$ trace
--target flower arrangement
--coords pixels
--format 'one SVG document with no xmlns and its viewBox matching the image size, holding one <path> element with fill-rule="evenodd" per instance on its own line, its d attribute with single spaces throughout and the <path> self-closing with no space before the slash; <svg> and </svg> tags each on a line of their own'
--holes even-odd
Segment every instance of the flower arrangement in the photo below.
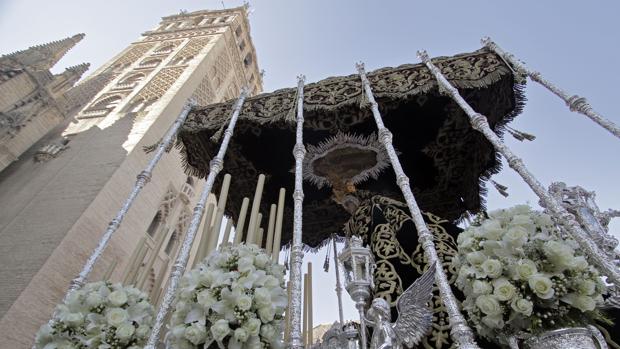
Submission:
<svg viewBox="0 0 620 349">
<path fill-rule="evenodd" d="M 148 301 L 147 295 L 135 288 L 102 281 L 88 284 L 71 294 L 65 303 L 57 306 L 54 316 L 49 323 L 41 327 L 36 336 L 35 345 L 36 349 L 85 348 L 108 348 L 137 349 L 143 347 L 150 332 L 153 318 L 153 307 Z"/>
<path fill-rule="evenodd" d="M 502 342 L 510 335 L 534 335 L 553 329 L 591 324 L 594 319 L 604 319 L 595 307 L 603 301 L 602 295 L 606 292 L 606 287 L 598 272 L 580 252 L 575 241 L 564 236 L 546 213 L 534 211 L 527 205 L 520 205 L 509 209 L 490 212 L 488 219 L 480 219 L 460 234 L 457 240 L 459 254 L 452 260 L 458 273 L 456 284 L 466 297 L 463 307 L 479 334 L 488 339 Z"/>
<path fill-rule="evenodd" d="M 215 251 L 182 279 L 178 293 L 176 306 L 171 318 L 171 325 L 166 339 L 170 347 L 179 349 L 204 348 L 217 344 L 219 348 L 244 349 L 277 348 L 281 346 L 281 324 L 287 301 L 286 292 L 284 288 L 284 267 L 273 262 L 270 256 L 255 245 L 239 245 L 233 246 L 228 244 Z"/>
</svg>

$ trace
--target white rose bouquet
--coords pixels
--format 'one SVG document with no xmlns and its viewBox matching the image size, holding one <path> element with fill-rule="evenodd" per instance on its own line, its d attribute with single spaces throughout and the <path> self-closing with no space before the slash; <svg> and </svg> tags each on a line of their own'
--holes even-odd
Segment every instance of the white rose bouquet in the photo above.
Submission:
<svg viewBox="0 0 620 349">
<path fill-rule="evenodd" d="M 273 262 L 267 254 L 257 246 L 240 244 L 236 246 L 226 245 L 215 251 L 182 279 L 178 292 L 176 306 L 171 318 L 171 324 L 167 337 L 167 342 L 171 348 L 185 349 L 215 346 L 232 349 L 246 349 L 277 348 L 281 346 L 281 324 L 287 300 L 284 284 L 284 267 Z"/>
<path fill-rule="evenodd" d="M 148 301 L 147 295 L 135 288 L 101 281 L 87 284 L 79 290 L 72 293 L 64 304 L 58 305 L 53 319 L 47 324 L 41 327 L 36 336 L 35 345 L 36 349 L 75 348 L 110 348 L 137 349 L 143 347 L 150 332 L 154 313 L 153 307 Z"/>
<path fill-rule="evenodd" d="M 575 241 L 564 236 L 552 221 L 550 216 L 541 212 L 534 211 L 526 204 L 507 209 L 490 212 L 489 218 L 477 221 L 458 236 L 458 255 L 452 260 L 458 273 L 456 284 L 466 297 L 463 307 L 479 334 L 493 341 L 503 342 L 508 335 L 534 334 L 553 329 L 591 324 L 594 319 L 605 319 L 596 308 L 602 302 L 606 287 L 598 272 L 581 253 Z"/>
</svg>

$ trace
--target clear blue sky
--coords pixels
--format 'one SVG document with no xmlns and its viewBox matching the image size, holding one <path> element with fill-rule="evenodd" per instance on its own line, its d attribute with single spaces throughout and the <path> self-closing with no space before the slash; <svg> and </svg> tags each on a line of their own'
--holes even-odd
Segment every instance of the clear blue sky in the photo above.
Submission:
<svg viewBox="0 0 620 349">
<path fill-rule="evenodd" d="M 617 65 L 620 53 L 620 1 L 608 1 L 411 1 L 314 0 L 310 1 L 264 0 L 250 2 L 254 11 L 251 16 L 252 34 L 258 54 L 259 67 L 266 70 L 265 91 L 294 86 L 296 74 L 304 73 L 310 82 L 334 75 L 353 74 L 355 61 L 364 61 L 369 69 L 416 62 L 416 49 L 427 49 L 432 56 L 449 55 L 478 49 L 480 37 L 487 35 L 569 92 L 586 96 L 597 111 L 619 125 L 620 71 Z M 134 1 L 126 0 L 86 1 L 0 0 L 0 54 L 84 32 L 87 37 L 61 61 L 56 70 L 83 62 L 90 62 L 93 70 L 112 57 L 146 30 L 155 27 L 161 16 L 176 13 L 180 10 L 222 9 L 222 1 L 162 0 Z M 507 142 L 545 185 L 561 179 L 571 185 L 579 184 L 598 193 L 598 202 L 601 209 L 620 208 L 620 141 L 581 115 L 569 112 L 560 100 L 531 82 L 527 89 L 528 105 L 511 126 L 538 136 L 535 142 L 520 143 L 507 136 Z M 321 275 L 324 251 L 310 258 L 315 264 L 315 324 L 337 320 L 332 275 Z M 509 187 L 510 198 L 502 198 L 492 188 L 489 192 L 489 208 L 499 208 L 525 202 L 536 205 L 538 201 L 526 185 L 508 168 L 493 178 Z M 226 7 L 239 6 L 241 1 L 223 1 Z M 619 220 L 611 226 L 616 233 L 620 230 Z M 346 312 L 351 319 L 355 313 L 350 306 Z"/>
</svg>

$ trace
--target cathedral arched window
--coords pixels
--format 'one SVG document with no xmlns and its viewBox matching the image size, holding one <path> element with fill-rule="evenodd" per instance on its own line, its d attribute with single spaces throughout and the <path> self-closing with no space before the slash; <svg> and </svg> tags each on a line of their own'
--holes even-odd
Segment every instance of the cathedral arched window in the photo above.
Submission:
<svg viewBox="0 0 620 349">
<path fill-rule="evenodd" d="M 155 215 L 148 228 L 147 227 L 147 232 L 151 237 L 155 237 L 157 233 L 162 225 L 163 221 L 162 215 L 160 211 L 158 211 L 156 215 Z"/>
<path fill-rule="evenodd" d="M 170 255 L 178 239 L 178 234 L 176 230 L 171 234 L 171 235 L 168 241 L 164 250 L 164 252 L 168 255 Z"/>
<path fill-rule="evenodd" d="M 186 184 L 189 184 L 187 185 L 193 186 L 194 184 L 194 179 L 190 176 L 188 176 L 186 180 Z"/>
</svg>

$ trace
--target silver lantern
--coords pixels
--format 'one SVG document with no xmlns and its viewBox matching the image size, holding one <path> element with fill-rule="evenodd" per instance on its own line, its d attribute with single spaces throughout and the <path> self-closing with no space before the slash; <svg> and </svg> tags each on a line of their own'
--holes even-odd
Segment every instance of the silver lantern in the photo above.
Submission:
<svg viewBox="0 0 620 349">
<path fill-rule="evenodd" d="M 345 279 L 345 288 L 355 303 L 360 315 L 360 333 L 362 349 L 367 349 L 367 344 L 366 327 L 364 319 L 364 312 L 368 301 L 371 295 L 371 289 L 374 288 L 373 277 L 373 273 L 375 265 L 373 256 L 369 248 L 363 246 L 361 238 L 354 236 L 349 239 L 347 244 L 338 257 L 343 267 Z"/>
</svg>

